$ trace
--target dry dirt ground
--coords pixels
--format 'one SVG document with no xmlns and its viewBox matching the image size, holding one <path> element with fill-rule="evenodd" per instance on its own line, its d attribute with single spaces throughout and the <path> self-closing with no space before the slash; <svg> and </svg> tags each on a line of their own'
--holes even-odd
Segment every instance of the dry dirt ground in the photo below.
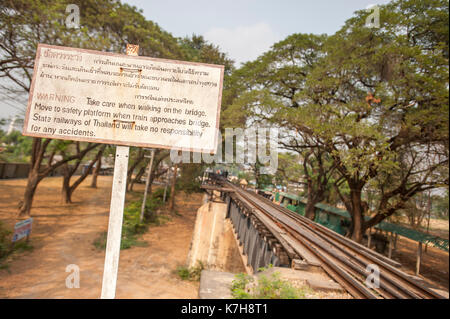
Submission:
<svg viewBox="0 0 450 319">
<path fill-rule="evenodd" d="M 93 242 L 101 233 L 107 230 L 112 177 L 100 176 L 97 190 L 89 188 L 90 178 L 80 185 L 73 195 L 74 204 L 66 205 L 60 203 L 61 176 L 44 179 L 38 187 L 32 210 L 33 228 L 31 239 L 33 250 L 14 255 L 8 262 L 8 269 L 0 269 L 0 298 L 100 298 L 104 259 L 104 251 L 94 247 Z M 176 198 L 175 210 L 180 214 L 172 215 L 170 221 L 160 226 L 153 226 L 139 239 L 148 242 L 146 247 L 134 247 L 121 251 L 116 296 L 118 298 L 198 298 L 198 283 L 181 280 L 175 273 L 177 266 L 185 264 L 190 244 L 195 221 L 196 212 L 202 201 L 202 194 L 189 195 L 180 194 Z M 17 203 L 23 196 L 25 180 L 0 180 L 0 219 L 10 230 L 14 226 Z M 66 278 L 70 273 L 65 270 L 71 263 L 80 267 L 80 288 L 66 288 Z M 143 191 L 143 185 L 136 185 L 135 189 L 137 193 L 127 195 L 127 201 Z"/>
<path fill-rule="evenodd" d="M 89 188 L 90 178 L 76 190 L 73 197 L 74 203 L 70 205 L 61 204 L 60 200 L 61 176 L 44 179 L 38 188 L 32 211 L 34 220 L 31 242 L 34 247 L 33 251 L 13 255 L 12 260 L 8 261 L 9 269 L 0 269 L 0 298 L 96 298 L 100 297 L 105 252 L 94 247 L 93 242 L 107 228 L 112 178 L 100 176 L 98 189 Z M 187 195 L 181 194 L 176 199 L 176 209 L 180 216 L 174 214 L 169 222 L 161 226 L 153 226 L 140 238 L 149 244 L 144 247 L 134 247 L 121 251 L 116 298 L 198 298 L 198 283 L 181 280 L 174 272 L 178 265 L 183 265 L 186 261 L 194 227 L 196 213 L 202 202 L 202 194 Z M 421 275 L 433 284 L 449 290 L 449 254 L 431 247 L 423 256 Z M 0 219 L 9 229 L 13 229 L 18 201 L 23 197 L 25 180 L 0 180 Z M 398 248 L 393 257 L 404 265 L 403 269 L 412 275 L 415 269 L 416 243 L 399 237 Z M 77 264 L 80 269 L 80 288 L 67 289 L 65 283 L 67 276 L 66 267 L 71 264 Z M 128 200 L 143 192 L 143 185 L 137 185 L 135 194 L 126 195 Z"/>
<path fill-rule="evenodd" d="M 434 247 L 429 246 L 425 252 L 425 247 L 423 247 L 422 258 L 419 277 L 423 278 L 442 289 L 449 291 L 449 253 Z M 393 259 L 399 261 L 402 265 L 402 269 L 411 275 L 415 275 L 417 247 L 417 242 L 401 237 L 398 238 L 397 249 L 393 254 Z"/>
</svg>

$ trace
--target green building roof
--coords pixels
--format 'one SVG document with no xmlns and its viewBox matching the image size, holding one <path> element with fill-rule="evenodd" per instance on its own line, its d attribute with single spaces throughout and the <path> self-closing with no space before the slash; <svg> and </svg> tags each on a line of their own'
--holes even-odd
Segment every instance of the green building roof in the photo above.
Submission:
<svg viewBox="0 0 450 319">
<path fill-rule="evenodd" d="M 391 223 L 389 222 L 383 221 L 373 227 L 388 232 L 394 233 L 399 235 L 424 244 L 428 244 L 443 250 L 449 251 L 449 241 L 450 240 L 428 234 L 396 224 Z M 350 220 L 350 215 L 347 210 L 343 210 L 323 203 L 319 203 L 314 206 L 323 211 L 328 212 L 342 217 Z M 287 198 L 298 201 L 306 205 L 306 199 L 303 197 L 297 195 L 281 192 L 279 194 Z M 365 216 L 366 221 L 370 219 L 369 216 Z"/>
</svg>

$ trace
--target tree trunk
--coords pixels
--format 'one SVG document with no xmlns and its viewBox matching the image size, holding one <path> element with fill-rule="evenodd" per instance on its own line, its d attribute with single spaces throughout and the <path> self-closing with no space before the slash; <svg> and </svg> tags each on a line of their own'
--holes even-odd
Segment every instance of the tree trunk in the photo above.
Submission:
<svg viewBox="0 0 450 319">
<path fill-rule="evenodd" d="M 96 156 L 90 163 L 86 169 L 84 169 L 82 175 L 78 177 L 71 186 L 70 183 L 71 178 L 74 174 L 78 168 L 84 156 L 79 158 L 76 164 L 71 170 L 66 163 L 65 165 L 68 167 L 67 182 L 66 186 L 63 186 L 63 189 L 65 189 L 65 203 L 72 203 L 71 197 L 73 193 L 76 189 L 87 177 L 91 172 L 94 165 L 97 162 L 106 146 L 104 144 L 97 153 Z M 65 173 L 64 184 L 66 181 L 66 175 Z"/>
<path fill-rule="evenodd" d="M 90 187 L 95 188 L 97 188 L 97 182 L 98 176 L 100 172 L 101 168 L 101 159 L 103 154 L 103 150 L 102 148 L 99 152 L 100 156 L 98 158 L 97 164 L 93 172 L 92 178 L 91 185 Z"/>
<path fill-rule="evenodd" d="M 32 205 L 32 203 L 37 186 L 42 179 L 51 174 L 59 167 L 72 160 L 81 158 L 88 152 L 97 146 L 99 144 L 93 144 L 85 148 L 82 152 L 64 159 L 53 164 L 54 152 L 51 153 L 48 158 L 48 163 L 42 171 L 41 166 L 47 148 L 51 141 L 50 139 L 33 138 L 31 160 L 31 166 L 24 194 L 24 200 L 20 203 L 18 211 L 18 217 L 21 218 L 30 216 L 30 212 Z"/>
<path fill-rule="evenodd" d="M 152 192 L 152 186 L 154 179 L 153 173 L 152 176 L 150 178 L 148 190 L 147 194 L 150 195 Z"/>
<path fill-rule="evenodd" d="M 68 204 L 72 203 L 71 198 L 70 184 L 71 174 L 70 169 L 67 163 L 63 165 L 63 177 L 62 194 L 62 198 L 61 198 L 63 203 Z"/>
<path fill-rule="evenodd" d="M 36 189 L 40 180 L 38 175 L 38 171 L 36 169 L 32 168 L 30 171 L 25 190 L 23 202 L 20 203 L 18 217 L 21 218 L 26 218 L 30 216 L 30 212 L 32 205 L 33 200 Z"/>
<path fill-rule="evenodd" d="M 133 191 L 133 187 L 135 183 L 139 181 L 143 175 L 145 171 L 146 166 L 142 166 L 144 167 L 141 167 L 138 173 L 139 174 L 136 174 L 135 178 L 131 180 L 128 191 Z"/>
<path fill-rule="evenodd" d="M 132 177 L 134 171 L 139 164 L 145 159 L 144 154 L 145 156 L 144 150 L 140 148 L 138 152 L 138 154 L 136 160 L 130 164 L 127 173 L 127 186 L 128 191 L 131 191 L 132 189 L 132 183 L 135 184 L 132 182 L 137 180 L 136 179 L 136 178 L 133 180 Z M 146 166 L 147 165 L 144 165 L 144 171 Z"/>
<path fill-rule="evenodd" d="M 307 203 L 305 209 L 305 217 L 310 218 L 308 219 L 314 220 L 315 216 L 315 204 L 318 202 L 313 199 L 315 199 L 313 185 L 310 177 L 308 175 L 307 190 Z"/>
<path fill-rule="evenodd" d="M 169 209 L 172 210 L 174 209 L 175 195 L 175 188 L 177 175 L 178 165 L 176 164 L 174 168 L 174 175 L 172 180 L 171 191 L 171 199 Z"/>
<path fill-rule="evenodd" d="M 326 192 L 327 194 L 326 187 L 329 179 L 319 179 L 319 178 L 315 181 L 308 176 L 307 187 L 307 203 L 305 209 L 305 217 L 310 218 L 308 219 L 315 220 L 315 206 L 319 203 L 325 199 Z"/>
<path fill-rule="evenodd" d="M 50 142 L 50 139 L 44 140 L 40 138 L 33 138 L 30 171 L 28 177 L 27 184 L 25 189 L 23 201 L 19 203 L 19 209 L 18 218 L 24 218 L 29 217 L 35 192 L 39 183 L 42 178 L 39 173 L 41 163 L 44 157 L 45 150 Z"/>
<path fill-rule="evenodd" d="M 317 204 L 313 202 L 308 200 L 305 209 L 305 217 L 310 218 L 308 219 L 314 220 L 315 216 L 315 204 Z"/>
<path fill-rule="evenodd" d="M 364 220 L 364 214 L 361 199 L 361 192 L 355 189 L 350 191 L 350 198 L 352 205 L 352 220 L 351 239 L 359 243 L 361 243 L 363 237 L 363 233 L 364 227 L 363 228 Z"/>
</svg>

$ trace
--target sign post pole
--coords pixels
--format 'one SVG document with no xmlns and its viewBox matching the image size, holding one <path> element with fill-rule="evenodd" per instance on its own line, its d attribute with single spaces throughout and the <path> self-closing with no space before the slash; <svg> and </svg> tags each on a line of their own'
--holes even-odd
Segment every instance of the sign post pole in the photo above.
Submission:
<svg viewBox="0 0 450 319">
<path fill-rule="evenodd" d="M 114 299 L 115 297 L 116 285 L 120 253 L 121 237 L 124 205 L 126 188 L 127 172 L 129 153 L 129 147 L 121 146 L 117 146 L 116 151 L 113 182 L 110 209 L 110 213 L 107 238 L 107 242 L 104 269 L 101 297 L 103 299 Z"/>
<path fill-rule="evenodd" d="M 126 189 L 127 175 L 129 156 L 129 146 L 117 146 L 115 159 L 113 181 L 110 209 L 110 213 L 108 230 L 104 269 L 101 296 L 102 299 L 114 299 L 115 297 L 120 251 L 125 197 Z M 127 45 L 126 55 L 138 55 L 139 45 Z"/>
</svg>

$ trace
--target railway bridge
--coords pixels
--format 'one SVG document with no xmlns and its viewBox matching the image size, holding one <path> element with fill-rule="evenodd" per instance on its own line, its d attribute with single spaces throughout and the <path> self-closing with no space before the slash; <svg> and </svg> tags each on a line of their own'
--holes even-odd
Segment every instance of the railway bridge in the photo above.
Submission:
<svg viewBox="0 0 450 319">
<path fill-rule="evenodd" d="M 339 284 L 355 298 L 372 299 L 384 298 L 391 299 L 426 299 L 445 298 L 431 288 L 402 271 L 399 263 L 380 254 L 296 213 L 272 202 L 268 199 L 253 192 L 246 190 L 231 183 L 221 176 L 215 174 L 211 174 L 201 187 L 212 196 L 218 195 L 227 206 L 226 217 L 230 220 L 239 243 L 243 248 L 243 252 L 247 257 L 247 264 L 255 273 L 261 268 L 269 265 L 304 269 L 318 267 Z M 376 274 L 377 280 L 368 281 L 370 274 Z"/>
</svg>

